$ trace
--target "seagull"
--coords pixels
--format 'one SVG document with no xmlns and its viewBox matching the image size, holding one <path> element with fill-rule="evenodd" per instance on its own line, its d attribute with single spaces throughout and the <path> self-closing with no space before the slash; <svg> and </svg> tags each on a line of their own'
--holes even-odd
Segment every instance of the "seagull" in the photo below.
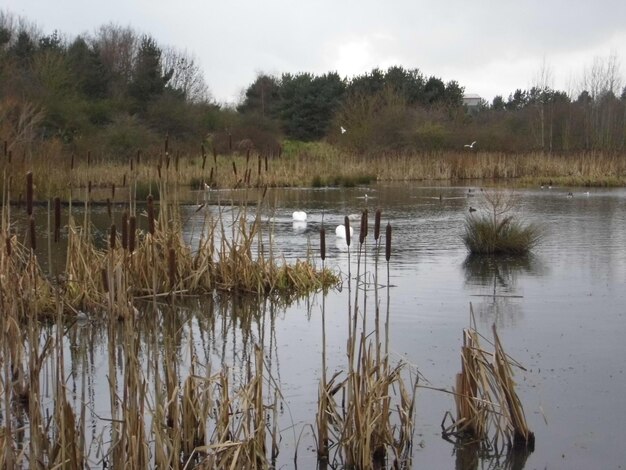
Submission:
<svg viewBox="0 0 626 470">
<path fill-rule="evenodd" d="M 345 128 L 342 126 L 340 126 L 341 134 L 343 134 L 347 132 Z"/>
<path fill-rule="evenodd" d="M 476 141 L 474 141 L 470 144 L 465 144 L 464 147 L 466 148 L 473 149 L 475 144 L 478 142 Z"/>
</svg>

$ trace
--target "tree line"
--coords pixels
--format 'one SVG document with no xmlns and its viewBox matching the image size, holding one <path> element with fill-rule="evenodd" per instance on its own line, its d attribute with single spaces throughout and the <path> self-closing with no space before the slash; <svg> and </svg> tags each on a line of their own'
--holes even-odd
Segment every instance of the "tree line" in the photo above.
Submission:
<svg viewBox="0 0 626 470">
<path fill-rule="evenodd" d="M 200 66 L 190 53 L 161 45 L 149 35 L 112 24 L 102 26 L 92 34 L 68 39 L 58 32 L 46 35 L 25 20 L 0 11 L 0 138 L 7 141 L 9 150 L 45 145 L 76 153 L 94 149 L 111 158 L 124 158 L 139 149 L 158 148 L 166 135 L 182 148 L 197 151 L 203 143 L 222 153 L 255 147 L 260 152 L 275 152 L 283 139 L 311 141 L 324 140 L 357 153 L 434 151 L 464 148 L 464 144 L 476 140 L 476 149 L 509 152 L 534 151 L 559 152 L 588 151 L 623 151 L 626 146 L 626 88 L 622 88 L 616 59 L 597 60 L 585 74 L 578 93 L 555 90 L 544 79 L 529 87 L 470 108 L 463 104 L 464 88 L 457 82 L 424 75 L 420 70 L 394 66 L 384 70 L 378 69 L 346 79 L 333 72 L 272 75 L 260 73 L 245 89 L 236 107 L 217 104 L 212 98 Z"/>
</svg>

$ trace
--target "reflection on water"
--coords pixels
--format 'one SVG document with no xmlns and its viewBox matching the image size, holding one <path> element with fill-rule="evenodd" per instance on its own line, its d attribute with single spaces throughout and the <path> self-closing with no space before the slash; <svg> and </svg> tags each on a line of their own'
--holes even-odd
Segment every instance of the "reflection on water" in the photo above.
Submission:
<svg viewBox="0 0 626 470">
<path fill-rule="evenodd" d="M 393 225 L 393 249 L 390 267 L 391 353 L 413 364 L 435 387 L 450 388 L 459 369 L 462 330 L 466 327 L 470 301 L 477 315 L 479 328 L 489 329 L 495 321 L 507 352 L 529 369 L 516 377 L 530 428 L 536 433 L 537 447 L 533 454 L 499 459 L 472 455 L 471 449 L 458 449 L 453 457 L 451 444 L 441 440 L 439 427 L 443 414 L 454 406 L 449 395 L 420 391 L 417 398 L 417 440 L 424 443 L 414 449 L 415 468 L 597 468 L 598 462 L 610 469 L 622 464 L 623 415 L 616 411 L 626 409 L 624 356 L 626 352 L 626 288 L 626 190 L 592 190 L 589 196 L 566 198 L 570 188 L 520 191 L 521 216 L 545 226 L 546 236 L 533 255 L 522 259 L 468 257 L 460 237 L 468 207 L 477 203 L 465 187 L 406 184 L 379 184 L 366 200 L 361 189 L 269 190 L 265 205 L 260 206 L 265 244 L 272 240 L 275 255 L 289 262 L 310 255 L 317 262 L 320 227 L 327 227 L 327 266 L 346 275 L 348 271 L 348 246 L 333 234 L 346 215 L 382 208 L 384 222 Z M 315 467 L 314 440 L 309 428 L 314 421 L 320 364 L 320 295 L 287 306 L 215 297 L 189 300 L 175 306 L 147 304 L 136 326 L 142 358 L 149 362 L 170 353 L 183 377 L 195 356 L 203 366 L 213 365 L 213 371 L 225 364 L 233 381 L 245 379 L 255 344 L 260 344 L 282 394 L 279 419 L 282 439 L 277 467 L 291 468 L 297 446 L 299 467 Z M 110 334 L 115 338 L 113 371 L 120 381 L 124 370 L 123 352 L 119 346 L 120 333 L 94 320 L 72 326 L 66 337 L 67 386 L 77 409 L 85 402 L 94 456 L 110 414 L 108 387 Z M 325 299 L 329 372 L 336 371 L 345 358 L 347 290 L 330 292 Z M 197 212 L 195 206 L 184 206 L 187 240 L 196 241 L 201 221 L 219 209 L 210 205 Z M 95 211 L 92 218 L 103 238 L 110 222 L 119 223 L 123 207 L 117 206 L 109 220 L 105 209 Z M 291 214 L 297 209 L 307 212 L 306 227 L 295 225 Z M 53 246 L 52 258 L 64 263 L 62 244 Z M 46 232 L 46 216 L 38 212 L 39 235 Z M 42 264 L 48 261 L 45 241 L 38 243 Z M 155 378 L 144 371 L 149 384 Z M 349 249 L 354 264 L 354 245 Z"/>
</svg>

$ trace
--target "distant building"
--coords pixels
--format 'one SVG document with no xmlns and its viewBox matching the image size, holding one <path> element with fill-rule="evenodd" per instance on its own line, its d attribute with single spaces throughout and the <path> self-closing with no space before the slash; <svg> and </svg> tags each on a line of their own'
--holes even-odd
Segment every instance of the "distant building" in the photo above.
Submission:
<svg viewBox="0 0 626 470">
<path fill-rule="evenodd" d="M 463 95 L 463 104 L 469 108 L 470 110 L 477 109 L 482 101 L 482 98 L 477 94 L 468 93 Z"/>
</svg>

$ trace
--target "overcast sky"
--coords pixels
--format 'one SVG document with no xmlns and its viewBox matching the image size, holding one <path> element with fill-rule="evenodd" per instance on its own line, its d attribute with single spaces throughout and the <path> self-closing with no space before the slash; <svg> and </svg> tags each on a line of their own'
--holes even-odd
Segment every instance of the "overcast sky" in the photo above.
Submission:
<svg viewBox="0 0 626 470">
<path fill-rule="evenodd" d="M 213 97 L 219 102 L 234 102 L 259 72 L 274 74 L 308 72 L 319 74 L 334 70 L 345 77 L 395 65 L 420 69 L 425 76 L 435 75 L 445 81 L 457 80 L 467 93 L 476 93 L 489 100 L 499 93 L 506 97 L 517 88 L 527 88 L 533 84 L 542 69 L 550 71 L 550 86 L 575 93 L 584 74 L 597 58 L 607 61 L 610 55 L 617 56 L 622 78 L 626 70 L 626 0 L 490 1 L 445 0 L 440 2 L 416 0 L 308 0 L 224 0 L 2 0 L 1 9 L 33 21 L 47 34 L 56 29 L 70 36 L 93 32 L 101 25 L 111 23 L 131 27 L 140 33 L 149 33 L 162 45 L 171 45 L 191 53 L 200 64 Z"/>
</svg>

